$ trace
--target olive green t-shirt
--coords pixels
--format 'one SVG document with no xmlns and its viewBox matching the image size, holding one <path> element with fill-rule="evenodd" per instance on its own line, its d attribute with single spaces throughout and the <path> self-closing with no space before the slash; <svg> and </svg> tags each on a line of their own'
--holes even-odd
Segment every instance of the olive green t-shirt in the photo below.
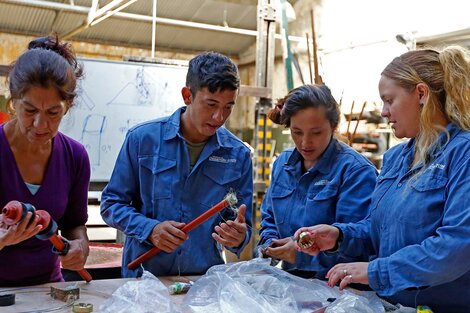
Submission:
<svg viewBox="0 0 470 313">
<path fill-rule="evenodd" d="M 190 170 L 192 170 L 194 166 L 197 162 L 200 155 L 206 143 L 207 142 L 197 143 L 193 143 L 187 140 L 186 139 L 190 161 Z"/>
</svg>

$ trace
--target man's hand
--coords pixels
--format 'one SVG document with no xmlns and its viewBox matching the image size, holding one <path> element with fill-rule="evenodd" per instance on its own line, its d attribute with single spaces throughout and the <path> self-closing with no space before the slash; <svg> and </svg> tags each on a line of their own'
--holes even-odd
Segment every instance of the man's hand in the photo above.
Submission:
<svg viewBox="0 0 470 313">
<path fill-rule="evenodd" d="M 189 238 L 181 229 L 187 224 L 174 221 L 165 221 L 156 225 L 152 231 L 151 235 L 149 236 L 149 240 L 158 248 L 165 252 L 170 253 L 174 251 L 178 247 L 186 240 Z"/>
<path fill-rule="evenodd" d="M 244 242 L 246 235 L 247 226 L 245 222 L 245 217 L 246 205 L 243 204 L 239 207 L 236 219 L 233 221 L 230 220 L 225 223 L 222 223 L 214 228 L 215 232 L 216 233 L 212 233 L 212 238 L 221 244 L 227 247 L 232 247 L 234 248 L 240 246 Z"/>
<path fill-rule="evenodd" d="M 281 239 L 273 239 L 271 245 L 264 250 L 264 255 L 271 257 L 275 259 L 282 260 L 292 264 L 294 264 L 296 260 L 296 250 L 294 241 L 289 237 Z"/>
</svg>

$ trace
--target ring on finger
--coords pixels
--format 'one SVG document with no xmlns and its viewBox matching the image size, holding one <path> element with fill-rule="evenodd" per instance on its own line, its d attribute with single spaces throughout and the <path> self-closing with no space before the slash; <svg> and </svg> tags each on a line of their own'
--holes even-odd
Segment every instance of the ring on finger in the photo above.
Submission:
<svg viewBox="0 0 470 313">
<path fill-rule="evenodd" d="M 352 283 L 353 282 L 353 278 L 352 275 L 348 275 L 347 278 L 348 276 L 349 283 Z"/>
<path fill-rule="evenodd" d="M 342 271 L 344 275 L 344 277 L 348 276 L 348 271 L 346 269 L 342 269 L 344 270 Z"/>
</svg>

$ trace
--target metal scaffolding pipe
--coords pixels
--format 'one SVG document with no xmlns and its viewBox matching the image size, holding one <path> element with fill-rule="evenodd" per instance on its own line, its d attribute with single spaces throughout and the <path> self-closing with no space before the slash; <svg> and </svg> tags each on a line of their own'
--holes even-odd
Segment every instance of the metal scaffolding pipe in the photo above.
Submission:
<svg viewBox="0 0 470 313">
<path fill-rule="evenodd" d="M 153 58 L 155 57 L 156 43 L 156 24 L 157 4 L 157 0 L 153 0 L 152 25 L 152 38 L 151 57 Z"/>
</svg>

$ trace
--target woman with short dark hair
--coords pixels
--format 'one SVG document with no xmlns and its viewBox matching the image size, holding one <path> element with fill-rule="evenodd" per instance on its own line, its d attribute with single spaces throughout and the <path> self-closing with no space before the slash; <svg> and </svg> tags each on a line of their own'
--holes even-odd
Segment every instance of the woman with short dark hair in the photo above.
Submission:
<svg viewBox="0 0 470 313">
<path fill-rule="evenodd" d="M 337 102 L 326 85 L 305 85 L 290 91 L 287 96 L 279 101 L 276 107 L 269 112 L 268 116 L 274 122 L 289 128 L 295 147 L 283 151 L 273 166 L 271 183 L 264 198 L 261 208 L 262 219 L 260 233 L 260 243 L 264 256 L 282 260 L 284 269 L 298 276 L 325 279 L 326 272 L 339 261 L 346 262 L 347 258 L 339 259 L 333 254 L 323 254 L 313 257 L 297 252 L 291 237 L 297 228 L 314 223 L 355 222 L 367 216 L 371 193 L 375 184 L 377 172 L 373 165 L 363 156 L 345 144 L 337 140 L 334 135 L 339 123 L 340 113 Z"/>
</svg>

